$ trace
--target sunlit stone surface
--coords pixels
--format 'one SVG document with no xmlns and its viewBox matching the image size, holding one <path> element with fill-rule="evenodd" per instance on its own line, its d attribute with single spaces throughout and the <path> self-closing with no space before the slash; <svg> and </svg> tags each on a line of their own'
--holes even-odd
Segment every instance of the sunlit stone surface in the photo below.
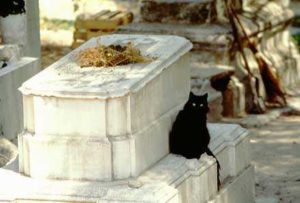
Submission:
<svg viewBox="0 0 300 203">
<path fill-rule="evenodd" d="M 188 98 L 190 86 L 188 57 L 187 53 L 192 47 L 191 43 L 184 38 L 173 36 L 114 35 L 92 40 L 43 71 L 25 83 L 21 88 L 24 100 L 25 133 L 21 135 L 19 145 L 22 149 L 20 156 L 20 170 L 31 177 L 61 179 L 88 180 L 106 180 L 121 179 L 136 176 L 163 157 L 168 154 L 168 133 L 171 127 L 171 117 L 174 117 Z M 99 39 L 104 45 L 115 44 L 125 44 L 131 41 L 144 55 L 156 57 L 151 63 L 143 64 L 132 64 L 124 66 L 105 68 L 80 68 L 76 62 L 76 58 L 79 51 L 85 48 L 97 45 Z M 91 156 L 99 158 L 99 162 L 90 160 Z M 50 164 L 42 163 L 43 159 L 47 160 Z"/>
<path fill-rule="evenodd" d="M 188 98 L 190 87 L 190 73 L 187 53 L 192 45 L 183 38 L 171 36 L 113 35 L 100 38 L 104 44 L 133 42 L 144 54 L 159 57 L 151 63 L 122 66 L 109 69 L 92 68 L 82 69 L 74 62 L 77 53 L 82 49 L 96 44 L 96 39 L 90 41 L 82 47 L 71 53 L 25 83 L 20 87 L 23 94 L 25 131 L 19 136 L 19 173 L 0 168 L 0 201 L 9 202 L 87 202 L 168 203 L 191 202 L 199 203 L 227 201 L 233 203 L 254 203 L 254 170 L 250 163 L 248 131 L 235 124 L 208 124 L 211 137 L 210 148 L 218 158 L 222 168 L 221 173 L 222 189 L 217 192 L 217 170 L 215 159 L 204 154 L 199 160 L 187 160 L 180 156 L 169 154 L 168 143 L 169 132 L 176 115 Z M 12 165 L 16 165 L 18 161 L 13 161 Z"/>
</svg>

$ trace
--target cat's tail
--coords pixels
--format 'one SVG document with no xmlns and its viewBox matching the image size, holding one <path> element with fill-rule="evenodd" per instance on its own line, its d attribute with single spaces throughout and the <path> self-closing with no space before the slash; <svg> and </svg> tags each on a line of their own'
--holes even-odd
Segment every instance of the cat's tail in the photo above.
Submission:
<svg viewBox="0 0 300 203">
<path fill-rule="evenodd" d="M 220 176 L 220 172 L 221 168 L 220 164 L 218 160 L 211 150 L 210 150 L 208 147 L 206 151 L 207 155 L 214 157 L 216 161 L 217 165 L 217 180 L 218 192 L 220 189 L 221 185 Z"/>
</svg>

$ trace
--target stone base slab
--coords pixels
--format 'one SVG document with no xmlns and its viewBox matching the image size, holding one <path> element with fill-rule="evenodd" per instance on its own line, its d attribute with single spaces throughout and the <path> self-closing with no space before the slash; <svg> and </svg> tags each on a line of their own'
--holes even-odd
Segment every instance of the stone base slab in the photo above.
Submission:
<svg viewBox="0 0 300 203">
<path fill-rule="evenodd" d="M 136 134 L 126 137 L 117 137 L 113 139 L 94 137 L 75 137 L 62 136 L 58 140 L 56 136 L 41 136 L 28 133 L 24 134 L 19 137 L 20 167 L 20 172 L 34 178 L 49 179 L 78 180 L 101 181 L 106 181 L 119 180 L 138 176 L 169 153 L 168 138 L 172 122 L 175 118 L 178 111 L 181 107 L 178 107 L 162 117 L 156 122 L 152 124 L 145 130 Z M 210 148 L 218 158 L 221 164 L 221 181 L 230 176 L 234 176 L 246 167 L 250 161 L 250 156 L 247 150 L 249 146 L 248 131 L 234 124 L 209 124 L 208 126 L 211 136 L 211 141 Z M 90 159 L 91 156 L 96 159 Z"/>
<path fill-rule="evenodd" d="M 37 202 L 41 201 L 52 202 L 130 202 L 154 202 L 177 202 L 184 197 L 189 197 L 190 191 L 197 195 L 197 199 L 205 197 L 206 200 L 216 195 L 216 164 L 213 158 L 203 155 L 199 162 L 198 160 L 186 160 L 185 158 L 173 155 L 169 155 L 136 179 L 122 181 L 108 182 L 89 182 L 42 180 L 33 179 L 7 170 L 0 169 L 0 175 L 1 179 L 0 188 L 0 202 Z M 191 187 L 193 182 L 198 187 Z M 190 190 L 184 190 L 184 187 L 188 187 Z M 202 188 L 202 193 L 199 192 Z"/>
<path fill-rule="evenodd" d="M 0 183 L 0 202 L 16 202 L 20 203 L 37 202 L 54 202 L 67 203 L 71 202 L 116 203 L 120 202 L 133 203 L 177 203 L 181 202 L 200 203 L 217 203 L 222 202 L 239 203 L 243 202 L 248 203 L 254 203 L 254 170 L 253 166 L 249 166 L 235 177 L 229 178 L 217 194 L 216 181 L 216 165 L 214 160 L 210 157 L 203 155 L 200 160 L 187 160 L 181 157 L 169 155 L 151 169 L 146 172 L 137 179 L 133 180 L 106 183 L 96 182 L 55 181 L 44 180 L 35 180 L 7 170 L 0 169 L 0 177 L 2 181 Z"/>
</svg>

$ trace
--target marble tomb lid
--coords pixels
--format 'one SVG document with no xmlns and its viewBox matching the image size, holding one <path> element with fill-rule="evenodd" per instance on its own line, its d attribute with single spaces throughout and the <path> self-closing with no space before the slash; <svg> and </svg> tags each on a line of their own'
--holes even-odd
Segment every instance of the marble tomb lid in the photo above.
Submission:
<svg viewBox="0 0 300 203">
<path fill-rule="evenodd" d="M 132 35 L 114 34 L 91 39 L 87 42 L 47 68 L 27 81 L 21 86 L 20 91 L 26 95 L 53 96 L 71 98 L 96 98 L 103 99 L 113 97 L 119 97 L 138 90 L 146 85 L 150 81 L 191 49 L 192 45 L 188 40 L 182 37 L 162 35 Z M 140 49 L 143 55 L 158 57 L 150 63 L 132 64 L 122 66 L 106 68 L 99 68 L 91 67 L 81 68 L 76 62 L 77 54 L 84 49 L 95 46 L 99 40 L 103 45 L 118 44 L 124 45 L 131 41 L 134 46 Z"/>
</svg>

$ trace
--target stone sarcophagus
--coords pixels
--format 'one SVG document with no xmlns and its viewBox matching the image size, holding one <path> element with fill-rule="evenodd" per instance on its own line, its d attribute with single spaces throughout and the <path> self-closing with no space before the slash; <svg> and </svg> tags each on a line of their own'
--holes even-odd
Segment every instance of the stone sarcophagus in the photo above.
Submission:
<svg viewBox="0 0 300 203">
<path fill-rule="evenodd" d="M 190 87 L 189 57 L 187 53 L 191 48 L 191 43 L 184 38 L 173 36 L 149 35 L 112 35 L 91 40 L 23 84 L 20 89 L 23 95 L 24 115 L 24 130 L 19 137 L 19 170 L 10 171 L 18 164 L 15 160 L 11 165 L 0 168 L 0 201 L 25 203 L 30 202 L 61 202 L 150 203 L 191 202 L 200 203 L 215 202 L 250 203 L 254 202 L 254 171 L 250 161 L 248 131 L 235 124 L 207 124 L 211 137 L 210 148 L 219 160 L 222 169 L 220 173 L 222 185 L 220 190 L 217 189 L 217 164 L 214 158 L 203 154 L 199 160 L 195 159 L 189 160 L 179 155 L 169 154 L 168 140 L 171 127 L 176 115 L 188 98 Z M 154 58 L 152 62 L 110 67 L 93 67 L 81 68 L 77 63 L 77 55 L 84 49 L 95 46 L 99 43 L 106 45 L 123 45 L 129 42 L 143 54 Z M 185 134 L 187 139 L 194 135 Z"/>
<path fill-rule="evenodd" d="M 184 38 L 172 36 L 124 35 L 110 35 L 98 39 L 94 38 L 23 84 L 20 90 L 23 94 L 24 116 L 24 132 L 19 136 L 20 166 L 20 172 L 33 178 L 78 180 L 107 181 L 136 177 L 169 153 L 168 144 L 168 135 L 174 118 L 179 110 L 186 101 L 190 90 L 188 59 L 188 52 L 192 47 L 191 43 Z M 99 68 L 93 67 L 81 68 L 77 62 L 78 53 L 85 48 L 96 46 L 100 39 L 101 44 L 108 45 L 115 44 L 124 45 L 130 42 L 145 55 L 153 57 L 153 61 L 148 63 L 132 64 L 107 68 Z"/>
</svg>

